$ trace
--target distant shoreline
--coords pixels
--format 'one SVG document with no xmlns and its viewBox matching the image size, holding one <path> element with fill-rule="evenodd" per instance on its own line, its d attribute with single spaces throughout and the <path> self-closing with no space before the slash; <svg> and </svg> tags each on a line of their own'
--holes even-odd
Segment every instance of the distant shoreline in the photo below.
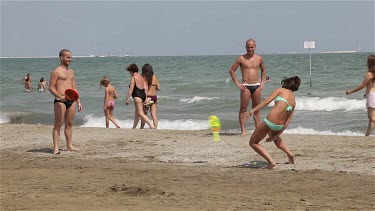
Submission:
<svg viewBox="0 0 375 211">
<path fill-rule="evenodd" d="M 158 55 L 150 56 L 145 55 L 143 56 L 118 55 L 120 56 L 113 55 L 106 55 L 108 56 L 102 55 L 98 56 L 94 55 L 77 55 L 79 56 L 74 56 L 72 57 L 79 58 L 117 58 L 136 57 L 174 57 L 193 56 L 225 56 L 223 55 L 170 55 L 156 56 Z M 336 54 L 355 53 L 375 53 L 373 52 L 368 52 L 348 51 L 324 51 L 322 52 L 313 52 L 310 54 Z M 58 58 L 58 56 L 42 56 L 32 57 L 24 56 L 22 57 L 0 57 L 0 59 L 20 58 L 31 58 L 29 59 L 38 58 Z M 270 55 L 279 54 L 281 55 L 286 54 L 284 55 L 293 54 L 308 54 L 308 52 L 286 52 L 282 53 L 260 53 L 258 54 L 266 55 Z M 240 54 L 234 54 L 232 55 L 225 55 L 228 56 L 236 56 Z"/>
</svg>

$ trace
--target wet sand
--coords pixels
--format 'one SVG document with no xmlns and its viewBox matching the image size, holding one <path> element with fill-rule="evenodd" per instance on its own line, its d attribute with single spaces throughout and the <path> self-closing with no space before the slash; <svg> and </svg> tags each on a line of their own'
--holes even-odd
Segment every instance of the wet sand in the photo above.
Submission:
<svg viewBox="0 0 375 211">
<path fill-rule="evenodd" d="M 265 165 L 264 159 L 255 153 L 248 145 L 249 135 L 242 137 L 237 134 L 221 133 L 221 142 L 213 142 L 210 131 L 143 130 L 92 128 L 73 128 L 73 144 L 82 150 L 78 153 L 66 151 L 66 143 L 63 134 L 60 141 L 61 155 L 52 155 L 52 126 L 0 124 L 1 139 L 0 143 L 1 163 L 1 210 L 184 210 L 365 210 L 375 210 L 375 137 L 328 136 L 318 135 L 290 135 L 286 134 L 282 136 L 296 157 L 296 164 L 285 164 L 288 160 L 284 153 L 271 143 L 261 142 L 278 163 L 275 170 L 260 169 Z"/>
</svg>

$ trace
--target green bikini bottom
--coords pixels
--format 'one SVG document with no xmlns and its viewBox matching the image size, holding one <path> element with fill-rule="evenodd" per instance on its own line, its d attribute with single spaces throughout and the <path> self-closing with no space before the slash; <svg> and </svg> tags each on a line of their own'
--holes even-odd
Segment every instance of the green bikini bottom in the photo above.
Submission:
<svg viewBox="0 0 375 211">
<path fill-rule="evenodd" d="M 284 125 L 279 125 L 275 124 L 267 119 L 266 117 L 264 120 L 264 121 L 269 128 L 274 131 L 278 131 L 282 129 L 283 129 Z"/>
</svg>

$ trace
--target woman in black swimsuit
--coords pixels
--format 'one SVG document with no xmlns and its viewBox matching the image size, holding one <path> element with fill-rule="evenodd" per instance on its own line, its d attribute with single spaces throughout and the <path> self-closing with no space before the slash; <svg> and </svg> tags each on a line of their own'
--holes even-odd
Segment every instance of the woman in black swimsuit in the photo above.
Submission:
<svg viewBox="0 0 375 211">
<path fill-rule="evenodd" d="M 127 67 L 127 70 L 130 74 L 132 76 L 130 82 L 129 88 L 128 95 L 126 99 L 126 105 L 129 105 L 130 97 L 131 96 L 133 97 L 135 109 L 135 114 L 133 126 L 132 128 L 135 129 L 139 121 L 139 117 L 143 121 L 147 123 L 151 129 L 155 129 L 155 127 L 144 113 L 143 110 L 143 103 L 145 100 L 147 96 L 147 86 L 142 76 L 143 75 L 138 74 L 139 69 L 136 64 L 133 63 Z"/>
</svg>

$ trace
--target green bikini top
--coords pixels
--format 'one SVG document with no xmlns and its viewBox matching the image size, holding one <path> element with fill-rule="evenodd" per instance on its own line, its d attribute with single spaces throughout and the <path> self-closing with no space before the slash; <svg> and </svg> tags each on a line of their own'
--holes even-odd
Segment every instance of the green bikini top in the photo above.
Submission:
<svg viewBox="0 0 375 211">
<path fill-rule="evenodd" d="M 283 97 L 280 96 L 277 96 L 274 101 L 275 101 L 275 103 L 278 101 L 284 101 L 288 106 L 286 109 L 286 111 L 290 111 L 293 110 L 292 106 L 290 106 L 288 102 L 287 103 L 287 99 L 286 101 Z"/>
</svg>

